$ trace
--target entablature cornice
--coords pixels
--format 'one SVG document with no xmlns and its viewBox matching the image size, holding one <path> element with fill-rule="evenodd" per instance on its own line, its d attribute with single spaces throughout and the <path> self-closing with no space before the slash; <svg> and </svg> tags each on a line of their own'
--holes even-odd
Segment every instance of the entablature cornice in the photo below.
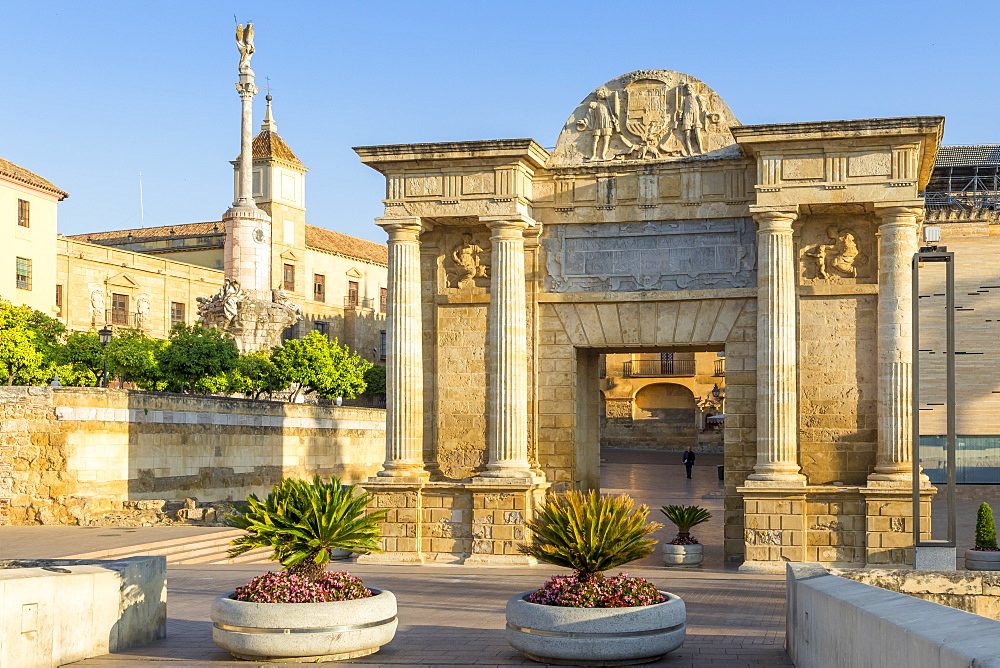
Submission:
<svg viewBox="0 0 1000 668">
<path fill-rule="evenodd" d="M 409 163 L 417 163 L 423 166 L 438 165 L 442 163 L 474 161 L 486 165 L 522 163 L 532 169 L 542 168 L 548 160 L 550 154 L 533 139 L 501 139 L 461 142 L 447 142 L 353 147 L 362 162 L 383 173 L 391 166 L 403 166 Z"/>
</svg>

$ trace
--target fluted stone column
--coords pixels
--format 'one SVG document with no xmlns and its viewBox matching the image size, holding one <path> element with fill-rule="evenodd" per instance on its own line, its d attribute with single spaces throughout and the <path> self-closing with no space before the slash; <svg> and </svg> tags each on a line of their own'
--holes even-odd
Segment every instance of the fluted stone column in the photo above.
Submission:
<svg viewBox="0 0 1000 668">
<path fill-rule="evenodd" d="M 399 479 L 425 479 L 430 475 L 424 470 L 423 453 L 423 381 L 420 259 L 419 237 L 422 226 L 419 218 L 380 218 L 376 222 L 388 232 L 388 284 L 387 349 L 386 459 L 377 477 Z"/>
<path fill-rule="evenodd" d="M 488 355 L 488 429 L 489 461 L 482 478 L 534 478 L 528 456 L 528 404 L 526 300 L 524 230 L 534 223 L 531 219 L 509 216 L 480 218 L 491 228 L 491 269 L 487 343 Z"/>
<path fill-rule="evenodd" d="M 791 225 L 797 217 L 797 208 L 756 210 L 752 207 L 753 216 L 757 223 L 758 276 L 757 369 L 757 462 L 748 480 L 804 484 L 805 480 L 798 466 L 796 304 L 796 274 Z"/>
<path fill-rule="evenodd" d="M 912 259 L 918 248 L 918 230 L 924 208 L 916 206 L 876 207 L 876 214 L 881 220 L 879 227 L 878 360 L 878 444 L 875 470 L 868 480 L 910 482 L 912 478 L 913 417 L 912 408 L 913 377 L 912 372 Z"/>
</svg>

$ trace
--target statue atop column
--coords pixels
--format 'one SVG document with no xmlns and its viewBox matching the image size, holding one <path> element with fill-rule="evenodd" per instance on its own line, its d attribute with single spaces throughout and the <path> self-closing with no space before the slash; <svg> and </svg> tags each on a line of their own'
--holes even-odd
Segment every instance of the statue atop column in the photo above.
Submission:
<svg viewBox="0 0 1000 668">
<path fill-rule="evenodd" d="M 240 74 L 252 74 L 250 63 L 251 58 L 255 50 L 253 41 L 254 37 L 253 24 L 249 22 L 246 26 L 238 25 L 236 29 L 236 40 L 241 55 L 239 67 Z"/>
</svg>

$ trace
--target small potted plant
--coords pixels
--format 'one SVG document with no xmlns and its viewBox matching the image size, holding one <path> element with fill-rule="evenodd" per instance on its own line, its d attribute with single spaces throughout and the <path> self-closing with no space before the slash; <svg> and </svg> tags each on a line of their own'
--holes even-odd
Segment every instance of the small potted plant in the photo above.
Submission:
<svg viewBox="0 0 1000 668">
<path fill-rule="evenodd" d="M 661 507 L 661 512 L 678 528 L 677 536 L 668 543 L 664 543 L 662 547 L 664 564 L 668 566 L 691 567 L 699 566 L 702 562 L 704 557 L 702 544 L 690 534 L 690 530 L 694 527 L 709 520 L 713 515 L 707 510 L 698 506 L 669 505 Z"/>
<path fill-rule="evenodd" d="M 326 482 L 318 475 L 311 481 L 284 478 L 262 501 L 253 494 L 227 518 L 227 524 L 247 532 L 233 541 L 230 558 L 260 547 L 272 548 L 271 560 L 279 561 L 285 570 L 257 576 L 246 585 L 216 599 L 212 607 L 213 641 L 238 658 L 256 660 L 281 660 L 326 661 L 359 657 L 374 653 L 395 636 L 397 601 L 390 591 L 364 586 L 361 580 L 345 572 L 329 572 L 326 567 L 338 549 L 363 554 L 379 551 L 380 523 L 387 511 L 365 512 L 371 496 L 332 478 Z"/>
<path fill-rule="evenodd" d="M 967 570 L 1000 570 L 1000 550 L 997 543 L 995 525 L 991 507 L 983 501 L 978 509 L 975 533 L 975 548 L 965 551 L 965 562 Z"/>
<path fill-rule="evenodd" d="M 636 508 L 630 496 L 601 497 L 597 492 L 570 491 L 550 494 L 534 519 L 526 524 L 533 534 L 533 542 L 519 546 L 520 552 L 544 562 L 573 570 L 573 575 L 555 575 L 538 590 L 520 593 L 508 601 L 506 611 L 508 643 L 535 661 L 573 665 L 621 665 L 655 661 L 681 645 L 685 636 L 686 609 L 683 600 L 670 592 L 660 591 L 648 581 L 621 573 L 606 578 L 605 571 L 652 554 L 656 541 L 646 537 L 663 525 L 647 523 L 648 509 L 641 505 Z"/>
</svg>

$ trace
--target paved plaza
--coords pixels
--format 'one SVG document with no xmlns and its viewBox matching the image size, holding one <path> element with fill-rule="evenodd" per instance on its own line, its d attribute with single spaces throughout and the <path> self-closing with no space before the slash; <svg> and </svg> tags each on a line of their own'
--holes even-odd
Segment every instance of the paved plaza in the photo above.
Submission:
<svg viewBox="0 0 1000 668">
<path fill-rule="evenodd" d="M 691 480 L 686 480 L 680 454 L 648 451 L 604 450 L 602 465 L 603 492 L 628 492 L 654 509 L 652 520 L 663 518 L 656 509 L 667 503 L 695 503 L 709 508 L 717 517 L 693 531 L 706 545 L 706 562 L 698 569 L 667 569 L 660 564 L 659 552 L 622 570 L 645 578 L 685 599 L 688 613 L 687 640 L 665 660 L 650 665 L 677 666 L 792 666 L 784 650 L 784 576 L 743 574 L 722 560 L 721 484 L 715 471 L 722 455 L 700 455 Z M 504 606 L 509 596 L 538 587 L 555 568 L 545 565 L 529 568 L 497 568 L 454 566 L 387 566 L 349 563 L 346 567 L 370 584 L 392 590 L 399 600 L 399 628 L 395 640 L 374 655 L 344 663 L 370 666 L 447 665 L 536 665 L 509 647 L 504 638 Z M 269 568 L 262 565 L 214 566 L 172 566 L 168 571 L 168 637 L 161 642 L 72 664 L 110 668 L 166 662 L 180 666 L 241 665 L 212 643 L 209 612 L 213 597 L 231 590 Z M 0 557 L 59 556 L 107 547 L 117 547 L 218 530 L 183 527 L 136 529 L 72 527 L 0 527 Z M 659 540 L 669 540 L 674 533 L 669 525 L 655 535 Z"/>
</svg>

